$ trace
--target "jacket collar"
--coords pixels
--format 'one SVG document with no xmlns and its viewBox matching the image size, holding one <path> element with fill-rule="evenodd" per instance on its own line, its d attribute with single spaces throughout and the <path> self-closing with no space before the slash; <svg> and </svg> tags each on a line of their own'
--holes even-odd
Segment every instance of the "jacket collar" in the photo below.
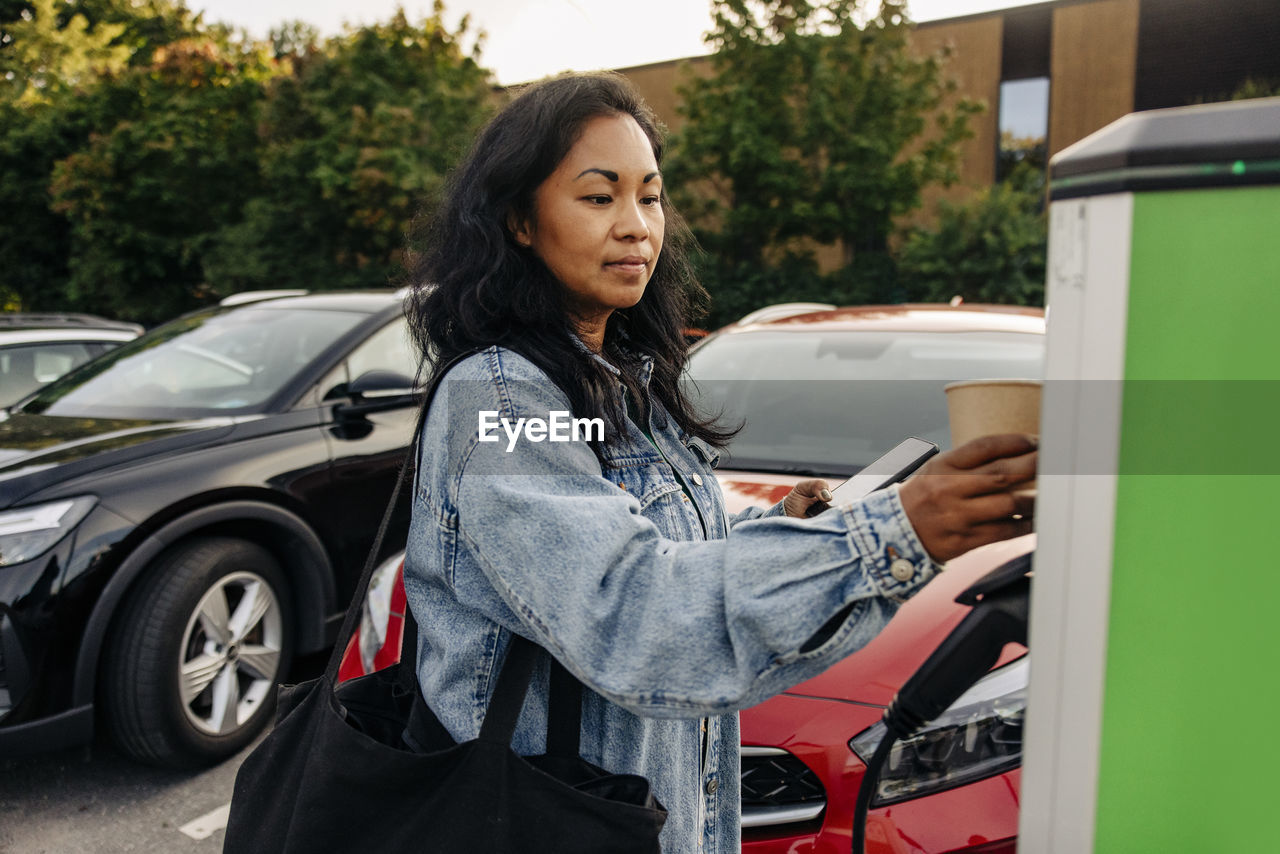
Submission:
<svg viewBox="0 0 1280 854">
<path fill-rule="evenodd" d="M 643 388 L 647 389 L 653 370 L 653 359 L 649 355 L 637 352 L 629 346 L 624 338 L 620 343 L 623 349 L 639 359 L 639 369 L 637 379 Z M 571 333 L 571 338 L 576 346 L 600 364 L 613 376 L 620 379 L 621 371 L 602 356 L 586 346 L 577 335 Z"/>
</svg>

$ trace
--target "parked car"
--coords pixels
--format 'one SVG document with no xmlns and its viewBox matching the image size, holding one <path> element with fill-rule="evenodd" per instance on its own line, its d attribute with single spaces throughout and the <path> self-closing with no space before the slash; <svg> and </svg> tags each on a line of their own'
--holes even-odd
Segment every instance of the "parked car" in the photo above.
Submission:
<svg viewBox="0 0 1280 854">
<path fill-rule="evenodd" d="M 943 385 L 960 379 L 1042 377 L 1044 318 L 1041 310 L 977 305 L 908 305 L 836 309 L 788 305 L 777 311 L 762 311 L 707 337 L 691 350 L 688 389 L 706 409 L 746 423 L 722 459 L 718 475 L 730 511 L 778 502 L 799 478 L 818 475 L 839 483 L 910 434 L 950 447 Z M 980 548 L 950 562 L 944 573 L 908 602 L 873 642 L 822 674 L 742 713 L 743 854 L 849 851 L 854 802 L 870 755 L 883 732 L 878 720 L 896 691 L 968 611 L 953 598 L 988 571 L 1034 547 L 1034 535 Z M 996 669 L 919 734 L 896 748 L 882 775 L 868 825 L 867 851 L 879 854 L 1012 854 L 1016 849 L 1021 740 L 1028 663 L 1024 648 L 1009 648 Z M 400 556 L 393 556 L 376 569 L 357 633 L 348 640 L 339 676 L 350 679 L 398 661 L 405 604 Z"/>
<path fill-rule="evenodd" d="M 83 743 L 104 724 L 127 755 L 174 767 L 211 763 L 239 751 L 269 722 L 278 683 L 295 655 L 330 647 L 410 441 L 420 396 L 412 387 L 418 358 L 409 340 L 399 294 L 362 291 L 256 300 L 189 313 L 71 372 L 20 403 L 0 424 L 0 756 Z M 406 503 L 387 539 L 402 543 L 407 530 Z"/>
<path fill-rule="evenodd" d="M 142 334 L 143 329 L 140 325 L 113 321 L 87 314 L 50 314 L 10 313 L 0 315 L 0 408 L 11 406 L 43 385 L 56 379 L 76 367 Z"/>
</svg>

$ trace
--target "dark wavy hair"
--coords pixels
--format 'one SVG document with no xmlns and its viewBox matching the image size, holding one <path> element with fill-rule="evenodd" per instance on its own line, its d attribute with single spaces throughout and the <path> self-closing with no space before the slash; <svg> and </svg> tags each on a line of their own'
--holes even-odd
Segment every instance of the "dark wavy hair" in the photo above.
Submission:
<svg viewBox="0 0 1280 854">
<path fill-rule="evenodd" d="M 634 119 L 648 138 L 660 169 L 665 145 L 658 119 L 621 75 L 603 73 L 556 77 L 531 85 L 507 105 L 482 130 L 465 160 L 451 175 L 436 214 L 417 227 L 423 248 L 410 269 L 409 323 L 421 351 L 431 355 L 432 375 L 456 355 L 497 345 L 514 350 L 532 361 L 568 396 L 574 417 L 601 417 L 606 425 L 605 447 L 621 434 L 625 415 L 614 391 L 617 380 L 577 342 L 564 289 L 533 251 L 516 243 L 509 222 L 533 221 L 535 190 L 550 176 L 577 141 L 589 119 L 626 114 Z M 671 206 L 664 188 L 661 197 L 666 222 L 663 246 L 641 301 L 629 309 L 613 311 L 605 330 L 603 356 L 620 369 L 640 419 L 649 418 L 635 377 L 641 354 L 653 358 L 650 392 L 683 430 L 721 448 L 735 433 L 698 414 L 681 390 L 680 378 L 686 363 L 685 329 L 691 312 L 704 306 L 708 296 L 695 279 L 688 255 L 695 245 L 687 227 Z M 602 459 L 603 446 L 592 446 Z"/>
</svg>

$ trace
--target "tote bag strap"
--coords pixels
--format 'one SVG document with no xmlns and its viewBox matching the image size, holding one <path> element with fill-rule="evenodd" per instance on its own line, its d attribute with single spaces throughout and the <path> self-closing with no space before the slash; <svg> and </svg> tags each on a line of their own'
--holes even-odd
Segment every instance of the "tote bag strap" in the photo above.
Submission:
<svg viewBox="0 0 1280 854">
<path fill-rule="evenodd" d="M 385 535 L 410 468 L 414 469 L 417 484 L 417 461 L 423 425 L 442 379 L 458 364 L 481 350 L 474 350 L 456 356 L 437 371 L 425 394 L 413 434 L 413 439 L 403 461 L 389 501 L 338 635 L 325 671 L 331 684 L 335 684 L 346 644 L 357 624 Z M 536 662 L 545 650 L 514 632 L 483 727 L 488 727 L 489 736 L 510 743 Z M 547 740 L 549 754 L 571 758 L 579 755 L 581 715 L 581 683 L 550 655 L 551 677 Z M 402 623 L 401 659 L 408 652 L 411 660 L 398 668 L 397 681 L 403 692 L 420 694 L 414 663 L 417 647 L 417 624 L 410 608 L 406 607 Z"/>
<path fill-rule="evenodd" d="M 510 745 L 535 665 L 542 649 L 525 637 L 512 633 L 504 661 L 479 734 L 480 740 Z"/>
<path fill-rule="evenodd" d="M 400 468 L 390 499 L 367 557 L 361 576 L 349 605 L 325 670 L 330 682 L 336 684 L 338 672 L 347 642 L 356 627 L 387 529 L 395 510 L 398 498 L 411 466 L 416 469 L 416 458 L 419 450 L 420 436 L 428 411 L 443 378 L 454 367 L 462 361 L 480 351 L 469 351 L 453 358 L 435 373 L 432 383 L 426 390 L 414 429 L 413 437 Z M 409 672 L 411 679 L 414 667 L 400 668 Z M 411 618 L 406 613 L 406 629 Z M 411 683 L 416 691 L 416 677 Z M 416 638 L 416 626 L 412 630 Z"/>
<path fill-rule="evenodd" d="M 580 735 L 582 710 L 582 684 L 553 656 L 547 655 L 551 660 L 547 741 L 547 751 L 549 755 L 571 758 L 578 758 L 580 751 Z"/>
<path fill-rule="evenodd" d="M 581 683 L 539 645 L 525 637 L 512 632 L 504 661 L 479 734 L 480 740 L 510 745 L 535 667 L 544 656 L 550 659 L 551 673 L 546 754 L 575 759 L 579 757 L 581 715 Z"/>
</svg>

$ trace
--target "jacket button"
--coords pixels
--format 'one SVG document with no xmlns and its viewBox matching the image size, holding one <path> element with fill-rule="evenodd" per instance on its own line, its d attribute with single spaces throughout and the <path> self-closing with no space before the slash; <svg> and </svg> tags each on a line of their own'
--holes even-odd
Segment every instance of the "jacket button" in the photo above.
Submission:
<svg viewBox="0 0 1280 854">
<path fill-rule="evenodd" d="M 893 578 L 900 582 L 905 582 L 914 577 L 916 570 L 915 566 L 909 561 L 902 558 L 893 561 L 889 569 Z"/>
<path fill-rule="evenodd" d="M 717 791 L 718 787 L 718 780 L 714 778 L 709 780 L 706 784 L 706 790 L 707 794 L 713 794 Z"/>
<path fill-rule="evenodd" d="M 703 482 L 701 476 L 694 473 L 691 477 L 692 482 L 697 486 L 701 486 Z"/>
</svg>

